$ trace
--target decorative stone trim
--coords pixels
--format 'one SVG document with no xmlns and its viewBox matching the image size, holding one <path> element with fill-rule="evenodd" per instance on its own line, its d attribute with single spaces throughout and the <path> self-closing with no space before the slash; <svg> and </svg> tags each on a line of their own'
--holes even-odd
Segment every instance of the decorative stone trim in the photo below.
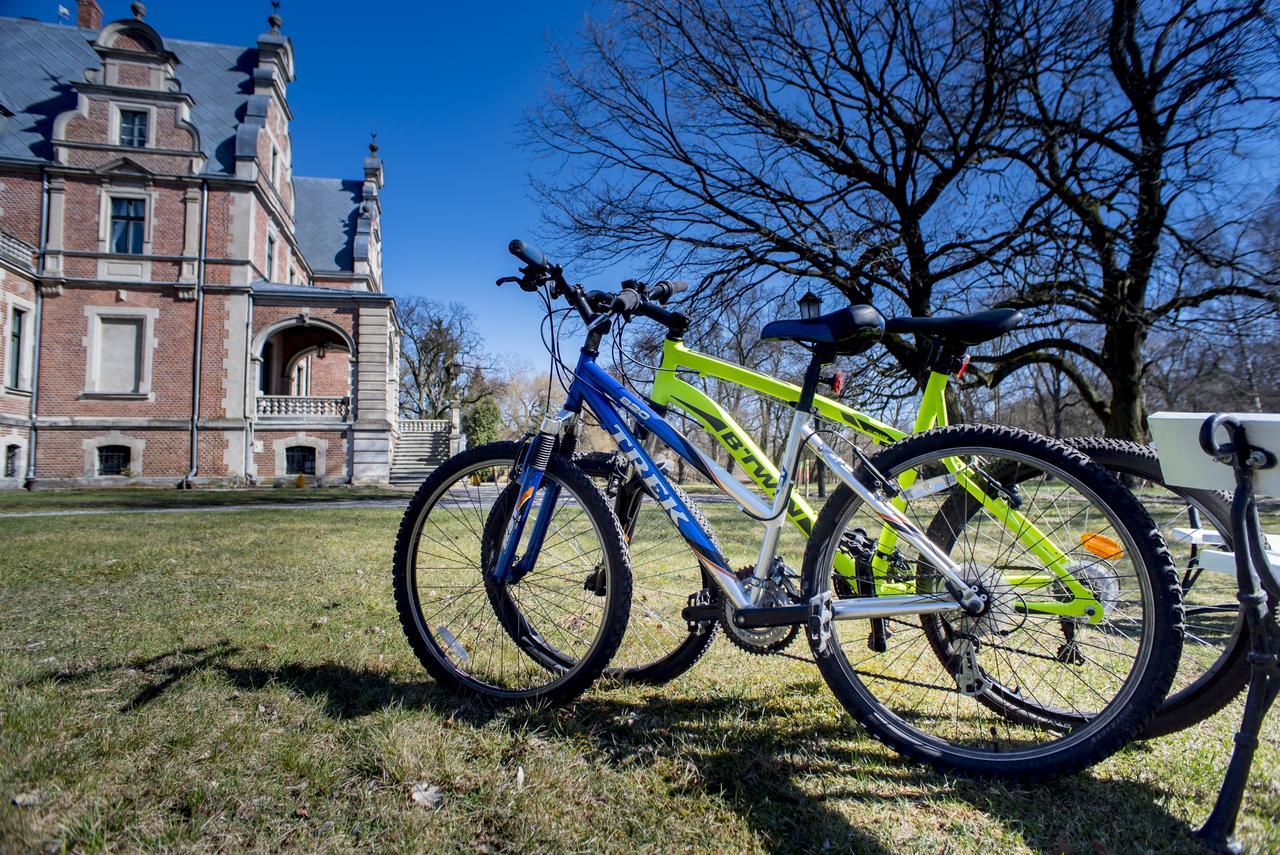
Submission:
<svg viewBox="0 0 1280 855">
<path fill-rule="evenodd" d="M 87 323 L 87 335 L 81 339 L 86 352 L 86 367 L 84 393 L 88 396 L 108 394 L 114 397 L 122 395 L 149 398 L 152 393 L 152 372 L 153 356 L 158 343 L 155 333 L 155 324 L 160 309 L 153 307 L 95 306 L 84 306 Z M 130 318 L 143 320 L 142 339 L 143 354 L 138 389 L 130 391 L 103 390 L 99 388 L 99 346 L 103 318 Z"/>
<path fill-rule="evenodd" d="M 274 460 L 274 477 L 281 480 L 285 480 L 296 476 L 286 474 L 286 448 L 296 446 L 305 446 L 314 449 L 316 474 L 313 480 L 318 483 L 323 483 L 326 471 L 326 455 L 328 444 L 327 440 L 308 436 L 305 432 L 299 430 L 296 434 L 275 440 L 273 444 Z"/>
<path fill-rule="evenodd" d="M 82 445 L 84 452 L 84 478 L 98 481 L 115 482 L 127 480 L 121 476 L 101 476 L 97 474 L 97 461 L 98 449 L 103 446 L 116 445 L 127 446 L 130 450 L 130 478 L 140 478 L 143 473 L 143 455 L 146 445 L 145 439 L 131 437 L 116 431 L 111 431 L 107 434 L 83 440 Z"/>
</svg>

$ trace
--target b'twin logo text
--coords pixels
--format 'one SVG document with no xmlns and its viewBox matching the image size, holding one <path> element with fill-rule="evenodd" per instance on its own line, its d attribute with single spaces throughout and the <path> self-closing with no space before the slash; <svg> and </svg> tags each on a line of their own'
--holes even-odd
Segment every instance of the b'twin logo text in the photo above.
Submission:
<svg viewBox="0 0 1280 855">
<path fill-rule="evenodd" d="M 642 480 L 649 489 L 653 498 L 668 515 L 678 527 L 681 521 L 690 522 L 689 517 L 677 508 L 677 501 L 664 487 L 642 456 L 635 448 L 621 428 L 614 428 L 610 432 L 622 452 L 637 469 Z"/>
</svg>

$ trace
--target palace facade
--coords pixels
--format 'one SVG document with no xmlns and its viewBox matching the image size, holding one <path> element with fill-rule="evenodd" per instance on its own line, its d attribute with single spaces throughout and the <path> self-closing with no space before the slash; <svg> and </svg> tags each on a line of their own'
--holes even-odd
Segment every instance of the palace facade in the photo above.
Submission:
<svg viewBox="0 0 1280 855">
<path fill-rule="evenodd" d="M 384 293 L 380 258 L 383 167 L 374 144 L 350 178 L 295 177 L 287 89 L 294 79 L 293 48 L 276 14 L 253 46 L 219 45 L 164 37 L 145 21 L 142 4 L 133 3 L 133 17 L 104 23 L 97 1 L 78 2 L 75 26 L 0 17 L 0 485 L 8 487 L 75 485 L 311 482 L 386 482 L 396 438 L 397 336 L 394 301 Z"/>
</svg>

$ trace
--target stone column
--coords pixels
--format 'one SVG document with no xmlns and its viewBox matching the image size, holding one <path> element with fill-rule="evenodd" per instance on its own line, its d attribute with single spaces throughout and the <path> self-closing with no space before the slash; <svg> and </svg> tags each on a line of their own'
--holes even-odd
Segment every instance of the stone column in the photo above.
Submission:
<svg viewBox="0 0 1280 855">
<path fill-rule="evenodd" d="M 450 425 L 449 452 L 451 456 L 465 450 L 467 446 L 466 437 L 462 435 L 461 422 L 461 410 L 459 401 L 455 399 L 449 402 L 450 409 L 449 413 Z"/>
<path fill-rule="evenodd" d="M 51 277 L 61 277 L 63 273 L 63 256 L 65 225 L 65 179 L 58 176 L 49 177 L 49 203 L 47 229 L 46 258 L 44 274 Z"/>
<path fill-rule="evenodd" d="M 358 314 L 356 337 L 357 346 L 355 380 L 352 390 L 354 417 L 352 433 L 352 454 L 351 477 L 353 483 L 384 483 L 389 481 L 395 404 L 394 397 L 389 393 L 388 376 L 388 349 L 390 345 L 390 307 L 386 305 L 361 305 Z"/>
</svg>

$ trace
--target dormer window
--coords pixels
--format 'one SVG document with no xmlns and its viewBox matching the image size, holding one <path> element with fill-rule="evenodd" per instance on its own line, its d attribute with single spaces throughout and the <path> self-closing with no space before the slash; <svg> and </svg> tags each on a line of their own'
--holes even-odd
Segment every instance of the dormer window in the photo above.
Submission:
<svg viewBox="0 0 1280 855">
<path fill-rule="evenodd" d="M 146 147 L 148 136 L 148 115 L 147 111 L 122 109 L 120 113 L 119 136 L 119 145 L 138 148 Z"/>
</svg>

